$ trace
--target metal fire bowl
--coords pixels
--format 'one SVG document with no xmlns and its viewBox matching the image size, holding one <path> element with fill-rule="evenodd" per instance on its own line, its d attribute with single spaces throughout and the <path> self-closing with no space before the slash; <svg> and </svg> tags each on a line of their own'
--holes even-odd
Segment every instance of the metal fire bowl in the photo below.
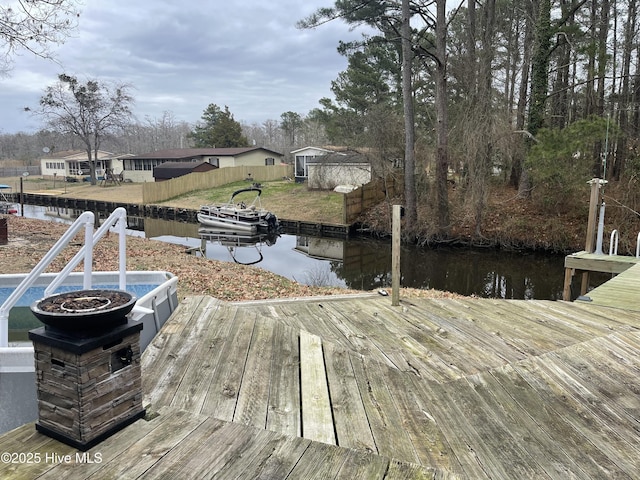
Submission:
<svg viewBox="0 0 640 480">
<path fill-rule="evenodd" d="M 137 299 L 134 295 L 122 290 L 106 290 L 93 289 L 67 292 L 54 295 L 36 301 L 29 307 L 34 315 L 45 325 L 54 329 L 66 331 L 71 334 L 97 330 L 104 330 L 127 322 L 126 316 L 133 308 Z M 58 299 L 66 299 L 71 294 L 78 298 L 87 297 L 104 297 L 114 293 L 125 297 L 129 300 L 121 305 L 114 307 L 107 305 L 101 308 L 95 308 L 84 310 L 71 310 L 63 306 L 64 302 L 59 305 L 61 312 L 53 312 L 42 310 L 41 305 L 45 302 L 54 302 Z"/>
</svg>

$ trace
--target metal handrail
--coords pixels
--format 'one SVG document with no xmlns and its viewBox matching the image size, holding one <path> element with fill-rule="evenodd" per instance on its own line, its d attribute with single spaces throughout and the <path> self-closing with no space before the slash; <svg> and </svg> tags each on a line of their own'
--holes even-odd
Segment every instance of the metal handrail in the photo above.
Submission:
<svg viewBox="0 0 640 480">
<path fill-rule="evenodd" d="M 90 289 L 92 281 L 93 246 L 106 232 L 109 228 L 117 223 L 119 228 L 119 286 L 121 290 L 126 290 L 126 236 L 125 232 L 126 224 L 126 210 L 118 206 L 100 228 L 93 235 L 93 229 L 95 218 L 93 212 L 83 212 L 18 286 L 9 296 L 0 307 L 0 347 L 8 347 L 8 320 L 9 312 L 26 291 L 44 271 L 61 251 L 75 236 L 81 228 L 85 227 L 85 241 L 83 247 L 55 278 L 44 292 L 46 296 L 61 284 L 68 275 L 84 257 L 83 289 Z"/>
<path fill-rule="evenodd" d="M 126 290 L 126 210 L 122 207 L 117 207 L 111 214 L 102 224 L 92 237 L 92 241 L 89 247 L 91 250 L 94 244 L 98 242 L 108 231 L 113 226 L 118 226 L 119 242 L 119 289 Z M 75 269 L 87 252 L 88 248 L 87 242 L 83 246 L 61 271 L 45 290 L 45 296 L 50 295 L 57 288 L 58 288 L 71 272 Z M 87 276 L 85 259 L 85 268 L 84 289 L 91 289 L 91 270 Z"/>
<path fill-rule="evenodd" d="M 636 258 L 640 258 L 640 234 L 639 232 L 637 236 L 636 253 Z"/>
<path fill-rule="evenodd" d="M 610 237 L 610 242 L 609 255 L 617 255 L 618 251 L 619 236 L 617 230 L 613 230 Z M 615 243 L 614 241 L 615 238 Z"/>
<path fill-rule="evenodd" d="M 83 227 L 85 228 L 85 244 L 92 243 L 93 238 L 92 234 L 94 219 L 94 214 L 91 212 L 83 212 L 40 261 L 9 296 L 0 307 L 0 347 L 8 347 L 8 318 L 10 309 L 16 304 L 19 299 L 43 272 L 68 243 L 73 239 L 79 230 Z M 87 257 L 85 257 L 85 276 L 88 269 L 90 277 L 92 259 L 92 254 L 93 248 L 86 251 Z"/>
</svg>

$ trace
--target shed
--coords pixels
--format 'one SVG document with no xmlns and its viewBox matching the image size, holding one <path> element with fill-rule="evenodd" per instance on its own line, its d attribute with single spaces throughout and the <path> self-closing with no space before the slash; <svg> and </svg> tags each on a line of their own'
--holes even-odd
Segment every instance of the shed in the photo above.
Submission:
<svg viewBox="0 0 640 480">
<path fill-rule="evenodd" d="M 206 172 L 218 168 L 218 167 L 205 161 L 200 162 L 166 162 L 153 168 L 153 175 L 156 182 L 168 180 L 192 173 Z"/>
<path fill-rule="evenodd" d="M 333 152 L 307 160 L 308 184 L 310 188 L 328 189 L 332 189 L 339 185 L 351 185 L 358 186 L 366 184 L 370 182 L 372 177 L 372 166 L 367 156 L 359 152 L 349 150 L 341 152 Z"/>
<path fill-rule="evenodd" d="M 295 174 L 297 182 L 307 181 L 310 188 L 331 189 L 339 185 L 350 185 L 359 186 L 370 182 L 372 177 L 372 167 L 369 157 L 362 151 L 357 151 L 344 147 L 329 146 L 323 147 L 316 147 L 311 146 L 290 152 L 295 156 Z"/>
</svg>

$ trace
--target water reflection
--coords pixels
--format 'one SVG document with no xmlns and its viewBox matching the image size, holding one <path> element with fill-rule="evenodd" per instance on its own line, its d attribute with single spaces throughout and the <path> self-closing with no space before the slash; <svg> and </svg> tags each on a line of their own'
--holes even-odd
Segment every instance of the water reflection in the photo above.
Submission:
<svg viewBox="0 0 640 480">
<path fill-rule="evenodd" d="M 264 258 L 262 251 L 262 246 L 274 246 L 279 235 L 274 232 L 249 234 L 245 232 L 220 230 L 220 229 L 200 227 L 197 232 L 202 242 L 199 249 L 191 250 L 191 253 L 206 256 L 207 247 L 207 243 L 217 244 L 226 248 L 231 259 L 236 263 L 246 265 L 253 265 L 261 262 Z M 247 252 L 249 252 L 248 258 L 244 258 Z"/>
<path fill-rule="evenodd" d="M 208 258 L 224 261 L 251 264 L 307 285 L 330 285 L 365 290 L 374 290 L 391 285 L 391 246 L 389 242 L 366 238 L 344 240 L 284 234 L 271 238 L 244 239 L 238 238 L 222 238 L 220 233 L 198 231 L 200 225 L 149 218 L 128 217 L 128 233 L 186 246 L 186 250 L 197 251 Z M 564 257 L 540 254 L 526 254 L 486 250 L 446 249 L 423 249 L 405 245 L 401 252 L 401 285 L 406 287 L 443 290 L 482 297 L 524 299 L 558 299 L 562 297 Z M 76 212 L 45 212 L 44 207 L 25 206 L 25 216 L 68 221 L 77 216 Z"/>
</svg>

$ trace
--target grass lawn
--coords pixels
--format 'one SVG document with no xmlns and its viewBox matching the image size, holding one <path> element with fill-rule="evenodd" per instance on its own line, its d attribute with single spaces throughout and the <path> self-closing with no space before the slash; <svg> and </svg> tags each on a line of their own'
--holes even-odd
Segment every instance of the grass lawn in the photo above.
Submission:
<svg viewBox="0 0 640 480">
<path fill-rule="evenodd" d="M 261 203 L 263 207 L 271 211 L 278 217 L 283 219 L 307 221 L 315 221 L 321 223 L 342 223 L 343 194 L 330 191 L 309 190 L 306 184 L 301 184 L 289 181 L 278 180 L 261 183 Z M 247 181 L 240 181 L 215 188 L 187 193 L 163 203 L 163 205 L 187 208 L 197 208 L 201 205 L 212 203 L 227 202 L 235 191 L 252 186 Z M 236 197 L 236 201 L 243 200 L 248 204 L 255 198 L 255 193 L 246 193 Z"/>
</svg>

